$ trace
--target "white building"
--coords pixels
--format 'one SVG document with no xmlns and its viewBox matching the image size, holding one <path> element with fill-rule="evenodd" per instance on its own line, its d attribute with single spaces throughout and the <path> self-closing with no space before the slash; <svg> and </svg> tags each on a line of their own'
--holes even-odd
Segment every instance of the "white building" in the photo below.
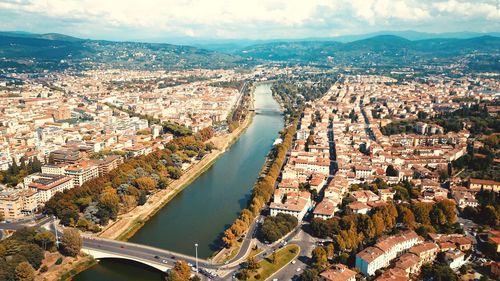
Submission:
<svg viewBox="0 0 500 281">
<path fill-rule="evenodd" d="M 445 259 L 448 264 L 450 267 L 451 268 L 455 270 L 459 268 L 464 264 L 465 264 L 465 260 L 464 259 L 465 255 L 462 251 L 455 249 L 457 250 L 451 250 L 445 253 Z"/>
<path fill-rule="evenodd" d="M 417 235 L 414 231 L 409 231 L 399 235 L 391 236 L 381 240 L 372 247 L 369 247 L 360 252 L 356 256 L 356 266 L 364 275 L 373 275 L 376 270 L 389 266 L 391 261 L 397 257 L 397 255 L 417 244 L 422 243 L 423 239 Z"/>
<path fill-rule="evenodd" d="M 61 175 L 57 175 L 43 174 L 39 173 L 28 185 L 29 188 L 36 189 L 38 194 L 38 204 L 42 204 L 48 201 L 55 193 L 60 192 L 74 188 L 73 178 L 67 176 Z"/>
<path fill-rule="evenodd" d="M 287 214 L 294 216 L 300 221 L 301 221 L 308 211 L 312 204 L 310 193 L 306 191 L 298 192 L 284 192 L 283 190 L 277 189 L 274 194 L 274 201 L 270 205 L 270 210 L 271 216 L 275 216 L 280 213 Z"/>
<path fill-rule="evenodd" d="M 65 168 L 69 166 L 70 165 L 64 164 L 57 164 L 55 165 L 43 165 L 41 168 L 41 172 L 45 174 L 64 175 L 65 171 Z"/>
<path fill-rule="evenodd" d="M 65 175 L 71 176 L 73 178 L 75 187 L 81 186 L 84 183 L 99 176 L 99 170 L 97 165 L 90 164 L 90 162 L 80 162 L 80 163 L 73 165 L 70 166 L 65 169 Z"/>
</svg>

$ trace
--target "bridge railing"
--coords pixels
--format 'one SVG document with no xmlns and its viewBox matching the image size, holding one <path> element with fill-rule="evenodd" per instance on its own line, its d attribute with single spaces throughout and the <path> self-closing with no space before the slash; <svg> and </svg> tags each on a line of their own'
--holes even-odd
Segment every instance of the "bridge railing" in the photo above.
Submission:
<svg viewBox="0 0 500 281">
<path fill-rule="evenodd" d="M 122 253 L 118 253 L 106 250 L 101 249 L 89 248 L 84 246 L 82 249 L 84 252 L 87 251 L 87 254 L 94 256 L 94 258 L 98 259 L 103 258 L 118 258 L 130 260 L 142 263 L 147 264 L 156 268 L 163 270 L 163 268 L 172 268 L 173 264 L 163 263 L 159 261 L 146 259 L 136 256 L 134 256 Z M 101 254 L 101 255 L 96 255 L 96 253 Z"/>
<path fill-rule="evenodd" d="M 197 259 L 193 256 L 191 256 L 168 250 L 155 247 L 147 245 L 130 242 L 117 241 L 115 240 L 97 237 L 85 237 L 85 239 L 88 239 L 94 241 L 103 241 L 108 243 L 112 243 L 117 245 L 121 245 L 125 246 L 129 245 L 129 249 L 131 246 L 133 247 L 145 249 L 150 249 L 148 250 L 159 252 L 157 253 L 162 253 L 166 255 L 171 255 L 189 260 L 193 260 Z M 203 263 L 210 264 L 212 264 L 207 260 L 198 258 L 198 261 Z M 101 249 L 99 248 L 94 248 L 99 250 Z"/>
</svg>

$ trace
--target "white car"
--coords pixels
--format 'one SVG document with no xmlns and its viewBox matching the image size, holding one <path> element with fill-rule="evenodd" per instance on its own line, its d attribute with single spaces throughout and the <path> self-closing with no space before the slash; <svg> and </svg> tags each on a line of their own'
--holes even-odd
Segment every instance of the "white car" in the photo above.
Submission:
<svg viewBox="0 0 500 281">
<path fill-rule="evenodd" d="M 162 263 L 167 264 L 168 263 L 167 260 L 162 260 Z"/>
<path fill-rule="evenodd" d="M 297 268 L 296 272 L 297 270 L 297 272 L 301 271 L 301 268 Z"/>
<path fill-rule="evenodd" d="M 296 262 L 296 260 L 294 260 L 290 263 L 295 264 Z"/>
</svg>

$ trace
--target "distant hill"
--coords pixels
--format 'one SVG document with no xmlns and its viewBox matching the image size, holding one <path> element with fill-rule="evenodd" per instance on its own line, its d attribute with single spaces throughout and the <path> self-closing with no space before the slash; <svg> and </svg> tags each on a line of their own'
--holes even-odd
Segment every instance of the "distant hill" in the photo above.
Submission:
<svg viewBox="0 0 500 281">
<path fill-rule="evenodd" d="M 253 63 L 253 59 L 243 58 L 239 56 L 221 53 L 195 47 L 155 43 L 118 42 L 82 39 L 55 33 L 43 34 L 37 34 L 13 32 L 0 32 L 0 58 L 4 59 L 0 64 L 0 68 L 11 68 L 24 71 L 32 71 L 40 68 L 54 70 L 72 68 L 87 68 L 101 66 L 135 69 L 173 69 L 196 68 L 222 68 L 233 67 Z"/>
<path fill-rule="evenodd" d="M 345 43 L 361 40 L 383 35 L 389 35 L 401 37 L 410 40 L 419 40 L 443 38 L 450 39 L 466 39 L 484 36 L 493 36 L 500 37 L 500 32 L 478 33 L 480 32 L 464 32 L 442 33 L 432 33 L 420 32 L 409 30 L 404 31 L 381 31 L 372 33 L 326 37 L 295 38 L 291 39 L 264 39 L 260 40 L 252 39 L 210 39 L 186 37 L 170 38 L 158 38 L 154 39 L 154 42 L 168 42 L 173 44 L 188 45 L 194 46 L 202 48 L 230 53 L 236 52 L 243 48 L 254 45 L 258 45 L 270 43 L 297 42 L 304 42 L 333 41 Z"/>
<path fill-rule="evenodd" d="M 382 35 L 346 43 L 334 41 L 283 42 L 262 44 L 245 47 L 235 54 L 259 59 L 294 62 L 327 64 L 332 63 L 338 63 L 346 65 L 385 65 L 402 66 L 434 61 L 451 61 L 469 54 L 485 53 L 489 55 L 500 56 L 500 37 L 486 36 L 464 39 L 438 38 L 412 41 L 398 36 L 390 35 Z M 492 60 L 484 63 L 490 65 L 489 68 L 500 69 L 498 60 Z"/>
<path fill-rule="evenodd" d="M 61 41 L 75 42 L 84 41 L 84 39 L 74 37 L 62 34 L 56 33 L 37 34 L 33 33 L 16 31 L 11 32 L 7 31 L 8 32 L 0 32 L 0 36 L 15 37 L 27 38 L 52 40 Z"/>
<path fill-rule="evenodd" d="M 346 43 L 374 37 L 384 35 L 391 35 L 401 37 L 405 39 L 411 40 L 440 39 L 446 38 L 449 39 L 466 39 L 484 36 L 493 36 L 500 37 L 500 32 L 481 33 L 477 32 L 461 32 L 439 33 L 430 33 L 409 30 L 405 31 L 381 31 L 372 33 L 353 35 L 349 35 L 339 36 L 328 38 L 317 38 L 320 40 L 330 40 Z"/>
<path fill-rule="evenodd" d="M 219 43 L 207 41 L 197 47 L 159 43 L 122 42 L 82 39 L 56 33 L 40 34 L 21 32 L 0 32 L 0 69 L 9 69 L 15 71 L 36 71 L 41 69 L 58 70 L 70 68 L 77 69 L 93 68 L 101 66 L 134 69 L 151 69 L 224 68 L 253 65 L 267 61 L 274 61 L 320 65 L 328 67 L 338 65 L 364 67 L 369 66 L 385 67 L 406 66 L 410 67 L 433 64 L 453 64 L 470 55 L 475 55 L 469 60 L 473 69 L 500 71 L 499 59 L 500 55 L 500 36 L 484 36 L 469 38 L 438 38 L 414 40 L 395 35 L 385 34 L 348 42 L 321 39 L 304 41 L 282 41 L 268 42 L 250 45 L 253 41 L 224 40 Z M 414 37 L 430 36 L 429 34 L 406 32 Z M 209 46 L 218 51 L 203 49 L 202 46 Z M 471 33 L 460 35 L 465 37 Z"/>
</svg>

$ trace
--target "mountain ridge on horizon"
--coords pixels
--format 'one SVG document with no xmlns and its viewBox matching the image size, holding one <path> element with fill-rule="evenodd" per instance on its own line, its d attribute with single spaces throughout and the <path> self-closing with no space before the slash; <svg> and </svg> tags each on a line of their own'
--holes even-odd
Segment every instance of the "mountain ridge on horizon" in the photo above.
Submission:
<svg viewBox="0 0 500 281">
<path fill-rule="evenodd" d="M 473 32 L 469 31 L 436 33 L 413 31 L 415 30 L 406 30 L 404 31 L 382 31 L 359 34 L 350 34 L 327 37 L 311 37 L 289 38 L 256 39 L 240 38 L 214 38 L 180 37 L 149 39 L 123 40 L 83 38 L 54 32 L 44 33 L 35 33 L 23 31 L 0 31 L 0 35 L 19 37 L 67 41 L 82 41 L 86 40 L 93 41 L 104 41 L 125 43 L 126 42 L 159 44 L 182 45 L 221 51 L 226 48 L 241 48 L 252 45 L 257 45 L 276 42 L 291 42 L 330 41 L 343 43 L 347 43 L 379 36 L 388 35 L 392 35 L 412 41 L 431 39 L 466 39 L 484 36 L 491 36 L 500 37 L 500 32 Z"/>
<path fill-rule="evenodd" d="M 63 67 L 62 60 L 74 66 L 101 64 L 121 68 L 147 68 L 151 69 L 162 68 L 166 69 L 181 68 L 222 68 L 254 65 L 260 63 L 276 61 L 329 66 L 336 64 L 349 65 L 354 62 L 361 65 L 371 64 L 400 66 L 432 61 L 435 57 L 447 60 L 478 52 L 482 52 L 493 56 L 484 62 L 488 69 L 500 69 L 496 59 L 491 58 L 500 55 L 500 36 L 480 34 L 481 36 L 464 39 L 456 38 L 437 38 L 412 40 L 396 35 L 384 34 L 348 42 L 328 40 L 276 41 L 244 46 L 233 45 L 219 50 L 191 45 L 177 45 L 169 43 L 122 42 L 102 40 L 82 39 L 57 33 L 37 34 L 22 32 L 0 32 L 0 56 L 19 66 L 20 62 L 27 59 L 35 59 L 39 62 L 48 64 L 55 68 Z"/>
</svg>

